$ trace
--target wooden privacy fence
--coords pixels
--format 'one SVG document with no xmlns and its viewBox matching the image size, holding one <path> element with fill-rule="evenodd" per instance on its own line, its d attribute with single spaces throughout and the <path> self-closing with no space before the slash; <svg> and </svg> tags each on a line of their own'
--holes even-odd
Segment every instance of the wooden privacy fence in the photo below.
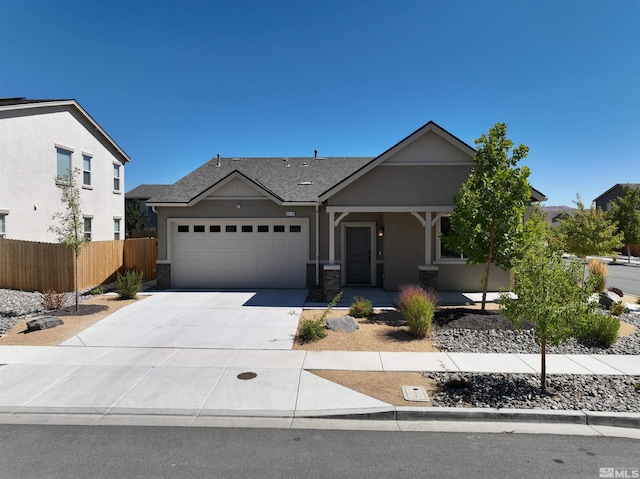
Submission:
<svg viewBox="0 0 640 479">
<path fill-rule="evenodd" d="M 0 239 L 0 288 L 30 291 L 44 291 L 51 290 L 65 292 L 74 291 L 75 260 L 73 251 L 59 244 Z M 155 265 L 157 257 L 157 246 L 155 238 L 139 238 L 135 239 L 89 242 L 82 250 L 78 261 L 79 271 L 79 290 L 115 281 L 117 272 L 133 268 L 143 271 L 145 281 L 155 279 Z"/>
</svg>

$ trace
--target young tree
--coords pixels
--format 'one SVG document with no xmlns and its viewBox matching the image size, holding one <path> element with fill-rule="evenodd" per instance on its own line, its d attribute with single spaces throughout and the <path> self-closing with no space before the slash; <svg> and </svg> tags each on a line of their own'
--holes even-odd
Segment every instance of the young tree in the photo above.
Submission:
<svg viewBox="0 0 640 479">
<path fill-rule="evenodd" d="M 546 390 L 546 345 L 557 345 L 577 335 L 580 329 L 580 324 L 595 313 L 596 304 L 589 301 L 591 288 L 579 286 L 579 281 L 582 275 L 580 264 L 576 260 L 568 263 L 563 259 L 562 245 L 552 233 L 542 211 L 536 208 L 525 225 L 522 245 L 522 253 L 513 265 L 515 298 L 502 294 L 499 301 L 502 314 L 517 328 L 521 328 L 523 320 L 535 324 L 535 336 L 541 352 L 541 389 Z"/>
<path fill-rule="evenodd" d="M 518 241 L 522 231 L 524 214 L 531 194 L 530 186 L 527 179 L 530 172 L 528 167 L 516 168 L 516 164 L 528 154 L 528 146 L 520 145 L 512 150 L 513 144 L 507 137 L 507 124 L 498 123 L 474 142 L 479 145 L 474 159 L 476 166 L 461 189 L 454 197 L 454 210 L 450 216 L 451 233 L 442 238 L 447 247 L 466 256 L 468 264 L 486 264 L 483 285 L 482 309 L 485 309 L 491 264 L 507 269 L 511 267 Z"/>
<path fill-rule="evenodd" d="M 127 231 L 141 231 L 147 229 L 150 224 L 150 219 L 145 208 L 143 208 L 142 203 L 137 199 L 131 204 L 126 207 L 126 225 Z"/>
<path fill-rule="evenodd" d="M 560 221 L 557 231 L 564 244 L 566 251 L 582 259 L 583 267 L 582 279 L 586 271 L 586 257 L 608 255 L 612 253 L 614 249 L 622 246 L 622 234 L 616 234 L 616 224 L 610 220 L 605 212 L 592 206 L 588 211 L 581 200 L 581 195 L 577 195 L 576 205 L 577 209 L 573 215 L 569 215 Z"/>
<path fill-rule="evenodd" d="M 49 227 L 49 231 L 56 234 L 60 243 L 72 250 L 75 256 L 75 276 L 74 280 L 75 292 L 75 310 L 78 311 L 79 307 L 78 278 L 78 260 L 82 249 L 89 240 L 84 236 L 84 221 L 81 210 L 80 193 L 76 180 L 76 176 L 80 174 L 80 170 L 76 168 L 73 172 L 69 172 L 68 176 L 57 176 L 55 179 L 56 183 L 61 189 L 61 200 L 65 207 L 64 211 L 55 213 L 51 219 L 57 223 Z"/>
<path fill-rule="evenodd" d="M 623 186 L 623 195 L 612 202 L 612 207 L 609 213 L 611 220 L 617 223 L 617 232 L 623 236 L 622 240 L 627 249 L 628 262 L 630 263 L 630 245 L 640 243 L 640 188 L 633 188 L 629 185 Z"/>
</svg>

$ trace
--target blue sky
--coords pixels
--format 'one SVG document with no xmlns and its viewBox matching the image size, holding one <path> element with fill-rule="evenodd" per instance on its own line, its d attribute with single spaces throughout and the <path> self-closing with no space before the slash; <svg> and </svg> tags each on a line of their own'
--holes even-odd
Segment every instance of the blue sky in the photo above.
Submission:
<svg viewBox="0 0 640 479">
<path fill-rule="evenodd" d="M 496 122 L 507 122 L 511 140 L 530 146 L 529 156 L 522 162 L 531 168 L 530 182 L 549 197 L 548 205 L 570 205 L 579 192 L 587 204 L 614 184 L 640 181 L 640 0 L 469 1 L 345 0 L 114 1 L 0 0 L 0 97 L 75 98 L 133 159 L 126 167 L 126 190 L 143 183 L 172 183 L 214 156 L 312 156 L 316 147 L 322 156 L 376 156 L 430 120 L 470 144 Z"/>
</svg>

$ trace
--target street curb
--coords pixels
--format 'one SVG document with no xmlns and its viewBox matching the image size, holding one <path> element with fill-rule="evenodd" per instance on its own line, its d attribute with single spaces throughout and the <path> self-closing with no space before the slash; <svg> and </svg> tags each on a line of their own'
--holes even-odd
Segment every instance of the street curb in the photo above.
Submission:
<svg viewBox="0 0 640 479">
<path fill-rule="evenodd" d="M 463 421 L 486 422 L 509 422 L 586 425 L 619 427 L 640 429 L 640 413 L 629 413 L 601 412 L 581 410 L 554 410 L 520 409 L 468 408 L 442 407 L 398 407 L 377 412 L 358 413 L 358 412 L 340 414 L 330 413 L 296 415 L 295 417 L 333 419 L 383 420 L 402 421 Z"/>
</svg>

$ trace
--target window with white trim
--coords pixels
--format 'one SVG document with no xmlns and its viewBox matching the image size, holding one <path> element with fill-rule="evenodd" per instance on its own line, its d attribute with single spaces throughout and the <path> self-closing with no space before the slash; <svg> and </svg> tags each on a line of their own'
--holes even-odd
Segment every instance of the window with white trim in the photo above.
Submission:
<svg viewBox="0 0 640 479">
<path fill-rule="evenodd" d="M 0 214 L 0 238 L 6 238 L 6 215 L 2 214 Z"/>
<path fill-rule="evenodd" d="M 56 147 L 57 167 L 57 173 L 56 173 L 58 181 L 66 182 L 70 182 L 71 166 L 71 162 L 72 152 L 58 147 Z"/>
<path fill-rule="evenodd" d="M 92 157 L 88 155 L 83 155 L 83 186 L 90 186 L 91 184 L 91 163 Z"/>
<path fill-rule="evenodd" d="M 118 218 L 114 218 L 114 240 L 120 240 L 120 228 L 121 220 Z"/>
<path fill-rule="evenodd" d="M 114 191 L 120 191 L 120 165 L 114 164 L 113 167 L 113 187 Z"/>
<path fill-rule="evenodd" d="M 442 240 L 442 236 L 446 236 L 451 232 L 450 217 L 448 216 L 440 216 L 437 223 L 437 246 L 436 250 L 437 256 L 437 260 L 452 260 L 465 261 L 467 258 L 463 255 L 449 249 L 446 246 Z"/>
<path fill-rule="evenodd" d="M 92 218 L 88 217 L 84 217 L 84 236 L 87 241 L 91 241 L 92 233 Z"/>
</svg>

